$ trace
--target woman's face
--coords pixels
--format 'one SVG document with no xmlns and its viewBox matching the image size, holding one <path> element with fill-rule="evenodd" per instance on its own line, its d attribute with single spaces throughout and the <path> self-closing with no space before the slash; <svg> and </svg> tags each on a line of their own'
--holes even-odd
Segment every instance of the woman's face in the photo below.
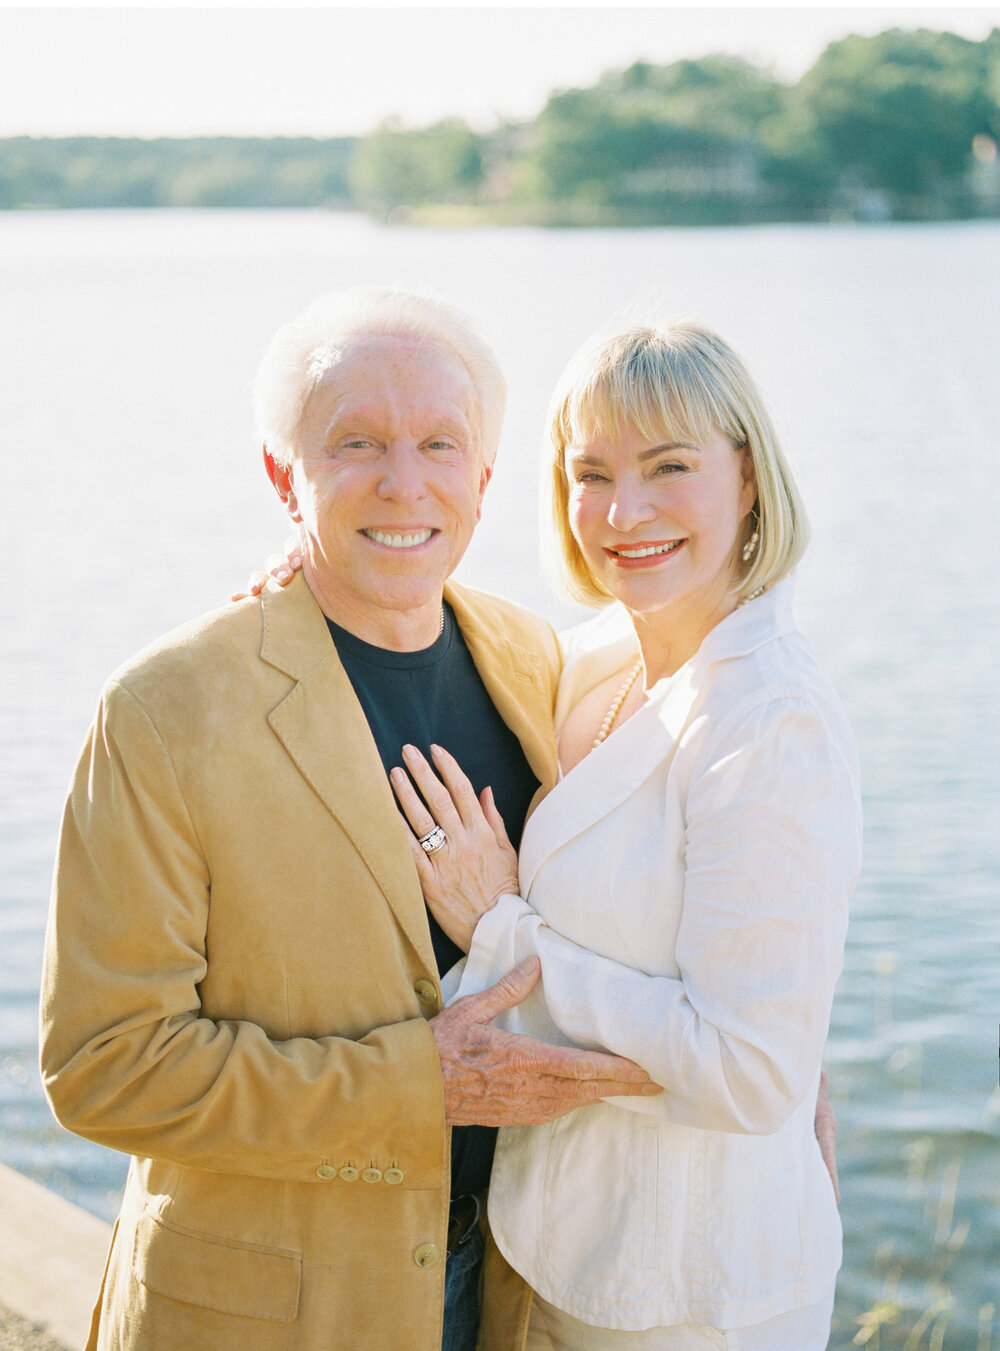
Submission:
<svg viewBox="0 0 1000 1351">
<path fill-rule="evenodd" d="M 662 613 L 665 623 L 707 631 L 736 606 L 732 591 L 743 523 L 755 502 L 756 489 L 750 455 L 745 449 L 735 450 L 727 437 L 715 429 L 697 441 L 677 442 L 667 435 L 651 439 L 632 428 L 613 435 L 602 434 L 567 448 L 564 461 L 569 483 L 569 521 L 574 536 L 594 576 L 633 613 L 653 618 Z"/>
</svg>

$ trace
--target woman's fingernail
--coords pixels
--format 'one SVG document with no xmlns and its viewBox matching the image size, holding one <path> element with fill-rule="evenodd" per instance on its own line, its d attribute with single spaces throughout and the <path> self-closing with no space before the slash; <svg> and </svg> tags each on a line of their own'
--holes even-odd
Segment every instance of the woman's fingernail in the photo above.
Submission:
<svg viewBox="0 0 1000 1351">
<path fill-rule="evenodd" d="M 277 580 L 284 581 L 291 577 L 291 570 L 286 567 L 281 567 L 276 569 L 274 575 Z"/>
</svg>

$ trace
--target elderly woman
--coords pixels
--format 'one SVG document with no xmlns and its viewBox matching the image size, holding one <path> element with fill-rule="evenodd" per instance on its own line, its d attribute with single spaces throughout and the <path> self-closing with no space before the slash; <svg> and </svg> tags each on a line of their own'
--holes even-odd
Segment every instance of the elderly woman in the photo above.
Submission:
<svg viewBox="0 0 1000 1351">
<path fill-rule="evenodd" d="M 526 955 L 541 958 L 543 983 L 506 1025 L 558 1043 L 604 1049 L 637 1061 L 664 1090 L 658 1098 L 609 1100 L 546 1125 L 502 1130 L 488 1199 L 491 1228 L 501 1252 L 534 1290 L 528 1338 L 530 1351 L 727 1348 L 731 1351 L 820 1351 L 827 1343 L 841 1238 L 834 1193 L 813 1132 L 813 1108 L 861 840 L 857 754 L 839 702 L 793 622 L 791 575 L 806 546 L 807 526 L 797 491 L 758 391 L 740 359 L 722 339 L 701 327 L 685 324 L 627 331 L 577 356 L 556 388 L 549 425 L 553 525 L 571 595 L 611 609 L 578 631 L 569 645 L 559 704 L 561 781 L 530 817 L 516 859 L 488 791 L 479 802 L 454 759 L 435 747 L 433 768 L 411 747 L 391 778 L 414 833 L 413 852 L 432 913 L 469 957 L 455 974 L 458 996 L 484 989 Z M 447 844 L 428 855 L 417 845 L 437 825 Z"/>
</svg>

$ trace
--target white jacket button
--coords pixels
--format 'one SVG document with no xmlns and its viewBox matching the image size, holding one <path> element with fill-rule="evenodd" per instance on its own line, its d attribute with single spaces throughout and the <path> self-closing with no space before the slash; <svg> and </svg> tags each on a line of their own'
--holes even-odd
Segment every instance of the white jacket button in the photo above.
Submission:
<svg viewBox="0 0 1000 1351">
<path fill-rule="evenodd" d="M 338 1174 L 338 1170 L 333 1165 L 323 1164 L 316 1169 L 316 1176 L 323 1180 L 331 1180 L 337 1178 Z"/>
<path fill-rule="evenodd" d="M 414 1252 L 414 1259 L 417 1265 L 423 1268 L 428 1268 L 436 1264 L 441 1256 L 438 1248 L 434 1243 L 426 1242 L 418 1246 Z"/>
</svg>

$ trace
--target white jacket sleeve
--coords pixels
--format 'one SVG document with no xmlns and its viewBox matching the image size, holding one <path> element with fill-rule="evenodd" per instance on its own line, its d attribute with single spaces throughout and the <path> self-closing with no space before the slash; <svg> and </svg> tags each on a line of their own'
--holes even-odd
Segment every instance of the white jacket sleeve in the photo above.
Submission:
<svg viewBox="0 0 1000 1351">
<path fill-rule="evenodd" d="M 860 863 L 860 817 L 857 786 L 847 759 L 814 706 L 806 700 L 783 699 L 753 710 L 700 757 L 686 799 L 686 864 L 682 912 L 675 952 L 679 978 L 654 975 L 589 951 L 552 929 L 522 898 L 504 897 L 478 924 L 460 993 L 492 979 L 532 952 L 541 957 L 547 1022 L 573 1044 L 610 1051 L 637 1061 L 665 1091 L 658 1099 L 615 1099 L 620 1105 L 688 1126 L 730 1132 L 769 1133 L 778 1129 L 813 1087 L 826 1037 L 835 982 L 841 968 L 848 900 Z M 545 1036 L 534 1009 L 525 1005 L 517 1028 Z"/>
</svg>

